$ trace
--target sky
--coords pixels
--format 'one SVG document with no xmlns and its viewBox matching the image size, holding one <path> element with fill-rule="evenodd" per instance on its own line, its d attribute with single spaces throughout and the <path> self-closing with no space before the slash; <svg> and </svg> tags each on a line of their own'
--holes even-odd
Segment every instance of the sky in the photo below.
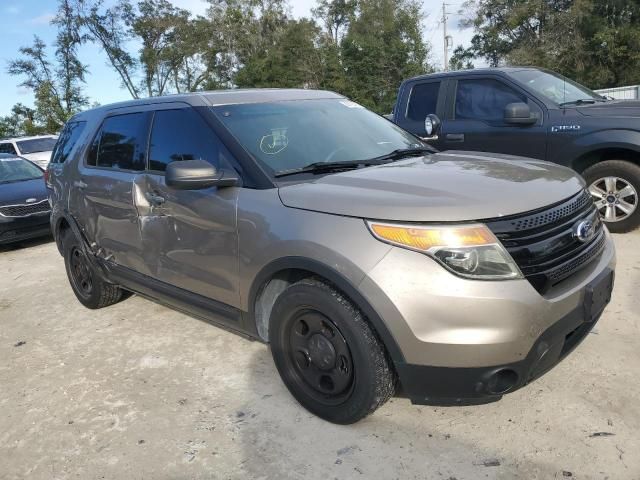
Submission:
<svg viewBox="0 0 640 480">
<path fill-rule="evenodd" d="M 49 24 L 56 10 L 57 0 L 0 0 L 0 93 L 0 117 L 9 114 L 12 106 L 18 102 L 33 106 L 33 97 L 27 89 L 19 86 L 20 79 L 6 74 L 8 61 L 18 57 L 18 48 L 32 44 L 34 35 L 41 37 L 47 45 L 51 45 L 55 39 L 56 29 Z M 88 44 L 82 47 L 79 53 L 82 62 L 88 65 L 88 73 L 84 90 L 90 101 L 105 104 L 128 99 L 128 93 L 122 88 L 117 74 L 108 66 L 104 53 L 96 45 Z M 442 2 L 434 0 L 423 0 L 424 24 L 425 39 L 432 44 L 432 56 L 430 61 L 440 67 L 442 63 Z M 448 33 L 453 36 L 453 44 L 468 46 L 472 35 L 472 31 L 459 29 L 458 25 L 460 18 L 458 11 L 463 0 L 448 0 L 447 12 L 449 12 L 447 24 Z M 297 18 L 310 15 L 310 10 L 316 4 L 316 0 L 289 0 L 293 16 Z M 195 14 L 205 14 L 207 3 L 203 0 L 171 0 L 176 6 L 190 10 Z"/>
</svg>

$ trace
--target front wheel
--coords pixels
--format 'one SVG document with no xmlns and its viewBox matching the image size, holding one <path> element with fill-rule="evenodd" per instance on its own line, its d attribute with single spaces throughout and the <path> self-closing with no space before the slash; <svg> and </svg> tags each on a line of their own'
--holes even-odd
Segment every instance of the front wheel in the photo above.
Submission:
<svg viewBox="0 0 640 480">
<path fill-rule="evenodd" d="M 383 344 L 361 313 L 345 296 L 326 283 L 316 279 L 306 279 L 289 286 L 278 298 L 272 311 L 269 329 L 269 339 L 275 364 L 286 386 L 299 403 L 312 413 L 330 422 L 341 424 L 351 424 L 367 416 L 387 401 L 395 391 L 395 378 Z"/>
<path fill-rule="evenodd" d="M 610 231 L 616 233 L 625 233 L 631 231 L 640 225 L 640 209 L 638 205 L 640 189 L 640 167 L 627 161 L 617 160 L 608 160 L 596 164 L 584 171 L 583 176 L 587 183 L 589 191 L 602 217 Z"/>
</svg>

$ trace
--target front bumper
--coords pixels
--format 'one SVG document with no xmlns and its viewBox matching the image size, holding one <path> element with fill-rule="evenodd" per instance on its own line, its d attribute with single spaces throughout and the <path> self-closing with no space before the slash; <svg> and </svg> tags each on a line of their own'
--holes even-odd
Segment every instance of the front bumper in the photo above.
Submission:
<svg viewBox="0 0 640 480">
<path fill-rule="evenodd" d="M 398 248 L 392 249 L 361 282 L 360 289 L 385 322 L 405 358 L 394 363 L 404 392 L 414 403 L 443 405 L 485 403 L 499 399 L 502 394 L 516 390 L 543 374 L 554 366 L 584 339 L 602 312 L 585 314 L 590 289 L 609 275 L 611 279 L 615 268 L 615 252 L 611 236 L 606 232 L 606 246 L 599 258 L 542 296 L 525 279 L 501 282 L 468 280 L 453 276 L 428 257 Z"/>
<path fill-rule="evenodd" d="M 24 240 L 50 235 L 51 229 L 49 219 L 50 215 L 49 211 L 22 217 L 8 217 L 0 216 L 0 245 L 7 244 Z"/>
</svg>

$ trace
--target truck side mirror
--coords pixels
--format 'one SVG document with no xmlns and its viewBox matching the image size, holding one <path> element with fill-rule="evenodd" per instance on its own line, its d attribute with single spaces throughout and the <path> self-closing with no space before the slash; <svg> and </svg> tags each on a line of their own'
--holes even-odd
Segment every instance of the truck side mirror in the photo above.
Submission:
<svg viewBox="0 0 640 480">
<path fill-rule="evenodd" d="M 174 161 L 169 163 L 166 168 L 165 177 L 165 182 L 167 186 L 181 190 L 192 190 L 203 189 L 211 187 L 225 187 L 237 185 L 239 180 L 237 175 L 231 174 L 222 170 L 218 170 L 206 160 L 196 160 Z"/>
<path fill-rule="evenodd" d="M 504 119 L 505 123 L 513 125 L 531 125 L 536 123 L 537 119 L 536 117 L 532 115 L 529 105 L 523 102 L 508 103 L 504 109 Z"/>
<path fill-rule="evenodd" d="M 434 114 L 430 114 L 425 118 L 425 122 L 424 124 L 425 130 L 427 137 L 431 137 L 437 135 L 441 126 L 441 122 L 438 116 Z"/>
</svg>

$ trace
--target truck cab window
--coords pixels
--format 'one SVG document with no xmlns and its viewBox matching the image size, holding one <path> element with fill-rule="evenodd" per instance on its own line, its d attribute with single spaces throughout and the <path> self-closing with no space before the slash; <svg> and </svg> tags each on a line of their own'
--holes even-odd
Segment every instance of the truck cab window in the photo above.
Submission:
<svg viewBox="0 0 640 480">
<path fill-rule="evenodd" d="M 504 109 L 507 104 L 519 102 L 527 103 L 527 97 L 517 92 L 500 81 L 492 79 L 475 79 L 471 80 L 462 80 L 458 81 L 457 85 L 455 105 L 455 118 L 459 120 L 466 119 L 470 119 L 497 122 L 502 122 L 504 115 Z"/>
<path fill-rule="evenodd" d="M 436 113 L 437 104 L 440 86 L 440 82 L 428 82 L 414 85 L 411 92 L 406 115 L 407 119 L 418 121 L 424 121 L 427 115 Z"/>
</svg>

